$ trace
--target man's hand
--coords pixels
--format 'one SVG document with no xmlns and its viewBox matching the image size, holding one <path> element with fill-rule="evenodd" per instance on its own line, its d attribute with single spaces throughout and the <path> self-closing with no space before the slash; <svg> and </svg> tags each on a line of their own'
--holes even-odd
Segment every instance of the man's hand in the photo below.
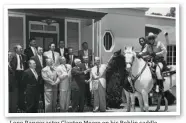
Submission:
<svg viewBox="0 0 186 123">
<path fill-rule="evenodd" d="M 136 56 L 138 58 L 142 58 L 142 55 L 138 53 Z"/>
<path fill-rule="evenodd" d="M 86 74 L 91 71 L 90 70 L 90 69 L 88 69 L 83 72 Z"/>
</svg>

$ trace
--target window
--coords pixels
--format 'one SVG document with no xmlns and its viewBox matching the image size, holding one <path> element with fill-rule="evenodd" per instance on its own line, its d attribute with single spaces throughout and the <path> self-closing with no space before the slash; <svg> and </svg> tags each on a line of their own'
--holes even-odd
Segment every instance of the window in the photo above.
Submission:
<svg viewBox="0 0 186 123">
<path fill-rule="evenodd" d="M 167 65 L 176 65 L 176 45 L 168 45 L 167 48 Z"/>
<path fill-rule="evenodd" d="M 104 35 L 104 40 L 103 44 L 106 50 L 110 50 L 114 43 L 113 42 L 113 37 L 111 32 L 110 31 L 106 31 Z"/>
</svg>

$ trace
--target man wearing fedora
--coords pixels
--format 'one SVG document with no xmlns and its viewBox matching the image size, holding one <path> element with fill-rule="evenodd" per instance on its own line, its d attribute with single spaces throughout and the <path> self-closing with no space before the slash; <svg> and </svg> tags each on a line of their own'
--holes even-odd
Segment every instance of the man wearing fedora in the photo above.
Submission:
<svg viewBox="0 0 186 123">
<path fill-rule="evenodd" d="M 137 56 L 138 58 L 142 57 L 146 55 L 150 55 L 148 56 L 152 57 L 153 62 L 156 64 L 155 71 L 156 69 L 157 83 L 158 85 L 156 89 L 158 89 L 155 91 L 160 92 L 158 91 L 163 92 L 164 86 L 163 88 L 163 84 L 164 80 L 162 75 L 161 72 L 164 67 L 165 63 L 165 60 L 164 59 L 167 53 L 167 52 L 166 48 L 162 42 L 157 40 L 156 38 L 157 36 L 151 32 L 148 35 L 148 41 L 146 46 Z"/>
</svg>

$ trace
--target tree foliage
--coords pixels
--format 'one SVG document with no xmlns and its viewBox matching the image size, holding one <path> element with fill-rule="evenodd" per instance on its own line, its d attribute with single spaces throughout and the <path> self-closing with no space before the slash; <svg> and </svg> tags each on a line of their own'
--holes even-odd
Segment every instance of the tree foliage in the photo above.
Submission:
<svg viewBox="0 0 186 123">
<path fill-rule="evenodd" d="M 170 10 L 166 15 L 167 16 L 171 17 L 175 17 L 176 13 L 176 8 L 175 7 L 171 7 Z"/>
</svg>

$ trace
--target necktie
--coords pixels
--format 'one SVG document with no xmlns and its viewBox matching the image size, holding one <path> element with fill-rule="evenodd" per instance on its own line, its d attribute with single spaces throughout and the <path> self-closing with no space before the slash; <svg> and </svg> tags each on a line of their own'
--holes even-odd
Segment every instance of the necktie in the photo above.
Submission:
<svg viewBox="0 0 186 123">
<path fill-rule="evenodd" d="M 55 58 L 53 50 L 52 52 L 52 57 L 54 62 L 55 62 Z"/>
<path fill-rule="evenodd" d="M 43 67 L 43 63 L 42 56 L 39 55 L 39 59 L 42 67 Z"/>
<path fill-rule="evenodd" d="M 21 55 L 19 55 L 20 63 L 20 68 L 22 69 L 23 66 L 22 59 Z"/>
<path fill-rule="evenodd" d="M 99 65 L 97 65 L 97 75 L 99 75 Z"/>
<path fill-rule="evenodd" d="M 87 70 L 88 68 L 88 63 L 85 63 L 86 67 Z"/>
<path fill-rule="evenodd" d="M 37 78 L 38 80 L 38 76 L 36 71 L 34 70 L 36 69 L 33 69 L 36 80 Z"/>
<path fill-rule="evenodd" d="M 67 72 L 67 67 L 65 63 L 64 65 Z"/>
<path fill-rule="evenodd" d="M 35 46 L 34 49 L 34 55 L 38 54 L 37 53 Z"/>
</svg>

